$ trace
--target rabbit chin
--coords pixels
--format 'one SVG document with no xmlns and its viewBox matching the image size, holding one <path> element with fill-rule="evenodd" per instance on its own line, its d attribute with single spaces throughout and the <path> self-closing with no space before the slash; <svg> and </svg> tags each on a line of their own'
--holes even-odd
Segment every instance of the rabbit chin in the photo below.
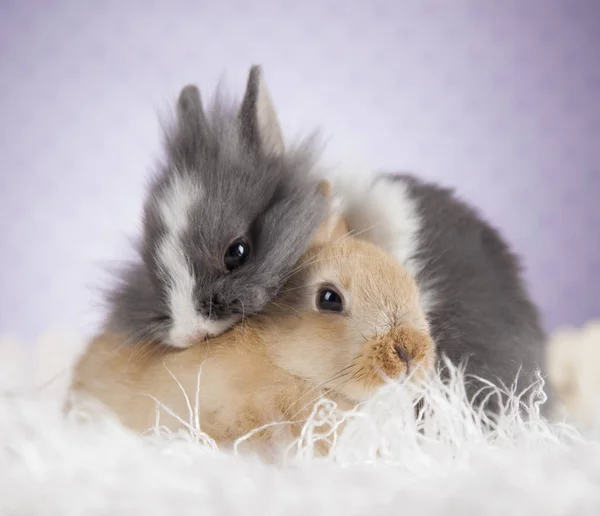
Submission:
<svg viewBox="0 0 600 516">
<path fill-rule="evenodd" d="M 219 320 L 210 320 L 203 317 L 197 316 L 190 320 L 183 321 L 175 318 L 174 323 L 167 335 L 166 343 L 173 347 L 183 349 L 187 348 L 202 341 L 218 336 L 230 329 L 243 318 L 239 314 L 235 314 L 227 318 Z"/>
<path fill-rule="evenodd" d="M 390 382 L 408 382 L 415 384 L 426 382 L 428 377 L 435 371 L 435 345 L 428 333 L 409 326 L 402 326 L 392 330 L 388 333 L 375 338 L 366 343 L 359 358 L 355 360 L 347 370 L 346 374 L 338 380 L 330 383 L 327 387 L 345 397 L 356 402 L 366 401 L 380 388 Z"/>
<path fill-rule="evenodd" d="M 327 387 L 333 393 L 349 402 L 356 403 L 361 403 L 367 401 L 380 389 L 385 385 L 391 383 L 409 383 L 417 385 L 426 380 L 427 377 L 433 373 L 433 360 L 427 360 L 419 364 L 415 364 L 415 369 L 408 370 L 404 367 L 394 375 L 387 374 L 382 370 L 378 368 L 373 368 L 370 372 L 365 374 L 364 378 L 357 382 L 344 385 Z"/>
<path fill-rule="evenodd" d="M 336 395 L 352 403 L 361 403 L 367 401 L 380 389 L 385 385 L 390 383 L 409 384 L 419 385 L 420 383 L 425 381 L 427 377 L 433 373 L 433 360 L 428 360 L 416 365 L 417 369 L 408 371 L 404 368 L 399 372 L 392 376 L 378 369 L 373 369 L 371 373 L 367 376 L 368 380 L 363 380 L 359 382 L 338 388 L 332 386 L 331 391 L 336 393 Z"/>
</svg>

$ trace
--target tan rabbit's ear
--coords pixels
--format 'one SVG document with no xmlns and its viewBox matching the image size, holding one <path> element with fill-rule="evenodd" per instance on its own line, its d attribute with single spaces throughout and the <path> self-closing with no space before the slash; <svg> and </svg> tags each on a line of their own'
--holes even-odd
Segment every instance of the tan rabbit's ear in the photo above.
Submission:
<svg viewBox="0 0 600 516">
<path fill-rule="evenodd" d="M 340 200 L 332 195 L 330 182 L 326 180 L 322 180 L 319 184 L 318 188 L 321 194 L 327 198 L 328 202 L 328 215 L 317 231 L 313 239 L 313 244 L 320 244 L 335 241 L 347 235 L 349 232 L 345 219 L 342 212 Z"/>
<path fill-rule="evenodd" d="M 267 88 L 262 75 L 262 70 L 259 64 L 251 67 L 248 78 L 246 90 L 239 113 L 242 137 L 251 148 L 272 155 L 281 155 L 284 151 L 284 142 L 277 116 Z"/>
</svg>

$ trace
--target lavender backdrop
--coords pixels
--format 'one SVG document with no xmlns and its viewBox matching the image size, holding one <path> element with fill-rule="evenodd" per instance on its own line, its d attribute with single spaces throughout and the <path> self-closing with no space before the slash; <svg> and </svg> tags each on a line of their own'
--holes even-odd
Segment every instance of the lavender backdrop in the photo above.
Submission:
<svg viewBox="0 0 600 516">
<path fill-rule="evenodd" d="M 233 92 L 240 92 L 250 63 L 262 62 L 287 135 L 321 126 L 330 139 L 327 157 L 359 160 L 375 166 L 413 170 L 423 176 L 454 186 L 498 225 L 525 259 L 528 281 L 550 328 L 600 315 L 600 204 L 600 2 L 577 0 L 551 1 L 402 1 L 398 0 L 277 2 L 273 0 L 167 1 L 2 0 L 0 7 L 0 328 L 30 339 L 50 327 L 90 332 L 98 319 L 95 288 L 105 279 L 99 272 L 105 264 L 129 255 L 126 236 L 136 230 L 146 171 L 159 151 L 157 112 L 164 112 L 185 82 L 198 82 L 207 92 L 223 77 Z"/>
</svg>

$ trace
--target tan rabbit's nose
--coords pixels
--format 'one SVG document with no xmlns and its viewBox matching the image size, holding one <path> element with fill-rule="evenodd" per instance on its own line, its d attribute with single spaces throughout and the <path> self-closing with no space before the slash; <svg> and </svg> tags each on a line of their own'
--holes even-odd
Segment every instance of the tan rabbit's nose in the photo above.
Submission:
<svg viewBox="0 0 600 516">
<path fill-rule="evenodd" d="M 401 325 L 394 328 L 387 333 L 376 338 L 372 345 L 370 355 L 373 359 L 376 369 L 381 370 L 388 378 L 401 378 L 407 376 L 412 372 L 419 369 L 418 375 L 431 370 L 434 363 L 435 352 L 433 342 L 428 333 L 408 325 Z"/>
<path fill-rule="evenodd" d="M 428 370 L 433 364 L 433 360 L 435 353 L 434 343 L 429 334 L 410 326 L 402 326 L 392 331 L 391 334 L 393 341 L 393 348 L 397 357 L 405 366 L 407 376 L 410 372 L 412 367 L 423 367 Z"/>
<path fill-rule="evenodd" d="M 405 363 L 406 371 L 406 375 L 410 374 L 410 369 L 412 358 L 410 354 L 401 346 L 399 345 L 395 345 L 394 350 L 397 356 L 401 361 Z"/>
</svg>

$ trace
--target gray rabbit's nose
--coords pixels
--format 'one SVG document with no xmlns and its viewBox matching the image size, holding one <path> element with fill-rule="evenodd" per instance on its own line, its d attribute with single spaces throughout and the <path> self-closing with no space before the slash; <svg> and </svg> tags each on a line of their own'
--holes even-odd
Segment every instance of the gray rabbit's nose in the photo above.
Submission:
<svg viewBox="0 0 600 516">
<path fill-rule="evenodd" d="M 214 322 L 225 320 L 242 313 L 243 309 L 242 303 L 237 301 L 237 299 L 229 300 L 223 295 L 218 293 L 205 297 L 202 301 L 198 302 L 196 309 L 199 316 L 209 321 Z"/>
<path fill-rule="evenodd" d="M 229 305 L 221 294 L 214 294 L 201 301 L 197 307 L 197 312 L 202 316 L 211 319 L 219 318 L 228 315 Z"/>
</svg>

